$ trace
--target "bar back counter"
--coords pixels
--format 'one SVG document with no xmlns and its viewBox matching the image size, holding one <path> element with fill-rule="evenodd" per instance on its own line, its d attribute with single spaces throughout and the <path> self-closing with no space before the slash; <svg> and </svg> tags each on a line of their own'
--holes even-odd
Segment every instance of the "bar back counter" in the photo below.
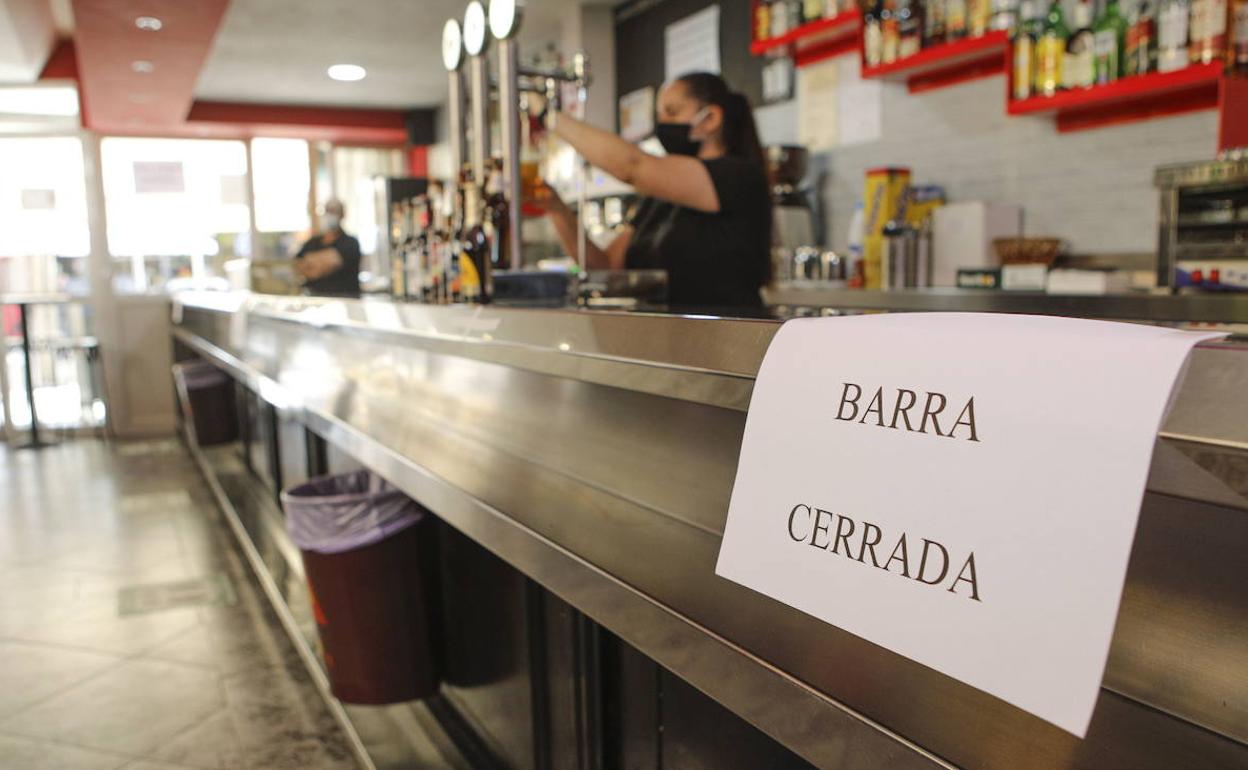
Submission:
<svg viewBox="0 0 1248 770">
<path fill-rule="evenodd" d="M 364 464 L 405 491 L 441 519 L 447 684 L 427 709 L 472 765 L 535 768 L 912 768 L 1133 770 L 1248 767 L 1248 346 L 1234 340 L 1198 347 L 1157 443 L 1107 670 L 1089 733 L 1082 741 L 1002 701 L 713 574 L 754 376 L 778 323 L 600 312 L 417 305 L 203 293 L 180 295 L 174 309 L 176 341 L 233 376 L 250 404 L 250 467 L 274 489 L 337 465 Z M 298 556 L 272 525 L 263 545 L 253 524 L 237 528 L 266 579 L 288 604 L 298 599 Z"/>
</svg>

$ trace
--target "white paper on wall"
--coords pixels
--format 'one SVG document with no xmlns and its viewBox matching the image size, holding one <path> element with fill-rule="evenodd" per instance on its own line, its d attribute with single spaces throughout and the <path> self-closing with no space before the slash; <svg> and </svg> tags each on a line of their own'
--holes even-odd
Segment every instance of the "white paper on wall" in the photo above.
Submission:
<svg viewBox="0 0 1248 770">
<path fill-rule="evenodd" d="M 52 210 L 56 208 L 56 199 L 55 190 L 51 189 L 22 189 L 20 194 L 21 204 L 21 208 L 25 210 Z"/>
<path fill-rule="evenodd" d="M 756 379 L 716 573 L 1017 706 L 1079 736 L 1085 735 L 1100 688 L 1157 430 L 1175 382 L 1193 344 L 1222 335 L 1100 321 L 1009 315 L 917 313 L 789 321 L 774 337 Z"/>
<path fill-rule="evenodd" d="M 797 75 L 798 127 L 799 143 L 813 152 L 828 150 L 837 146 L 839 132 L 838 117 L 838 62 L 834 59 L 801 68 Z"/>
<path fill-rule="evenodd" d="M 649 136 L 654 130 L 655 91 L 653 87 L 645 87 L 625 94 L 619 98 L 619 118 L 622 138 L 636 143 Z"/>
<path fill-rule="evenodd" d="M 720 8 L 715 4 L 669 25 L 665 30 L 665 80 L 670 81 L 689 72 L 703 71 L 717 73 L 721 71 L 719 33 Z"/>
<path fill-rule="evenodd" d="M 184 172 L 182 161 L 133 161 L 134 189 L 137 194 L 157 193 L 181 193 L 185 191 Z"/>
</svg>

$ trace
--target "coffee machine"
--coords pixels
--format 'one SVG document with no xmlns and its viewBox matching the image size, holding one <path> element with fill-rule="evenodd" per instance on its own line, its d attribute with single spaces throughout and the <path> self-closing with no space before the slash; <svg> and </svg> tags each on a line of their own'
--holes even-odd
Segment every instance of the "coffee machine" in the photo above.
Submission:
<svg viewBox="0 0 1248 770">
<path fill-rule="evenodd" d="M 814 215 L 810 190 L 802 186 L 808 167 L 808 152 L 805 147 L 788 145 L 773 145 L 765 148 L 772 202 L 774 227 L 773 245 L 789 254 L 800 248 L 817 246 L 814 228 Z"/>
</svg>

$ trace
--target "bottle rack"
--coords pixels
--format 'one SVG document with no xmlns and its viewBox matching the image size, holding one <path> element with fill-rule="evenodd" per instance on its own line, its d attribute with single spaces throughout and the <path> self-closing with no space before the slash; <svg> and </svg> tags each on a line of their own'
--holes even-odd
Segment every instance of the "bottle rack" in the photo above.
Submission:
<svg viewBox="0 0 1248 770">
<path fill-rule="evenodd" d="M 911 94 L 973 79 L 1006 72 L 1007 54 L 1010 47 L 1007 33 L 1003 31 L 992 31 L 980 36 L 924 48 L 919 53 L 885 64 L 870 67 L 863 63 L 861 73 L 862 78 L 877 78 L 906 83 Z"/>
<path fill-rule="evenodd" d="M 1052 96 L 1034 96 L 1023 100 L 1007 99 L 1007 113 L 1011 115 L 1053 114 L 1059 132 L 1067 132 L 1204 109 L 1219 107 L 1219 82 L 1222 78 L 1224 66 L 1221 61 L 1208 64 L 1193 64 L 1176 71 L 1164 73 L 1155 72 L 1125 77 L 1111 83 L 1084 88 L 1061 91 Z"/>
<path fill-rule="evenodd" d="M 1248 142 L 1248 129 L 1241 125 L 1248 116 L 1245 98 L 1248 94 L 1248 79 L 1224 74 L 1224 63 L 1194 64 L 1173 72 L 1129 76 L 1108 84 L 1020 100 L 1012 99 L 1010 68 L 1012 46 L 1005 31 L 991 31 L 984 35 L 926 48 L 916 54 L 887 64 L 870 67 L 860 60 L 862 78 L 905 83 L 912 94 L 998 74 L 1006 75 L 1006 114 L 1010 116 L 1053 116 L 1059 132 L 1077 131 L 1207 109 L 1219 110 L 1220 133 L 1219 150 Z M 862 52 L 863 15 L 856 10 L 799 26 L 782 36 L 753 40 L 750 50 L 754 56 L 787 49 L 797 68 L 855 50 Z"/>
<path fill-rule="evenodd" d="M 861 44 L 862 15 L 857 8 L 830 17 L 801 25 L 780 36 L 753 40 L 750 49 L 751 53 L 756 56 L 783 50 L 793 57 L 795 66 L 801 67 L 858 49 Z"/>
</svg>

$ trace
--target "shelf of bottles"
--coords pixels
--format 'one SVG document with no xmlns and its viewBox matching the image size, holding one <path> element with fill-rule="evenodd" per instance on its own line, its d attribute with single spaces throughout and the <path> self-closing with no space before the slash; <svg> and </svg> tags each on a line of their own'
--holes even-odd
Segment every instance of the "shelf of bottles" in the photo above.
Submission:
<svg viewBox="0 0 1248 770">
<path fill-rule="evenodd" d="M 779 53 L 791 55 L 796 66 L 801 67 L 837 55 L 855 50 L 860 46 L 862 15 L 854 0 L 755 0 L 753 7 L 753 26 L 750 52 L 756 56 Z"/>
<path fill-rule="evenodd" d="M 916 92 L 984 76 L 1004 73 L 1009 45 L 1009 33 L 1004 30 L 993 30 L 976 37 L 966 37 L 955 41 L 934 44 L 902 57 L 872 65 L 864 61 L 861 73 L 862 78 L 878 78 L 906 82 L 911 92 Z"/>
<path fill-rule="evenodd" d="M 1034 0 L 1024 0 L 1021 20 L 1012 45 L 1007 107 L 1008 115 L 1054 114 L 1059 131 L 1072 131 L 1220 106 L 1220 83 L 1227 73 L 1248 69 L 1248 2 L 1241 0 L 1161 0 L 1159 7 L 1143 0 L 1124 12 L 1120 0 L 1104 0 L 1098 14 L 1089 0 L 1082 0 L 1075 5 L 1073 23 L 1067 23 L 1061 2 L 1053 2 L 1046 10 Z"/>
<path fill-rule="evenodd" d="M 1229 100 L 1227 94 L 1243 94 L 1245 88 L 1227 88 L 1228 78 L 1248 76 L 1248 0 L 1076 0 L 1071 23 L 1067 23 L 1060 0 L 865 0 L 862 12 L 838 4 L 839 0 L 755 0 L 753 54 L 791 52 L 798 66 L 853 49 L 844 45 L 812 56 L 802 46 L 834 32 L 846 39 L 861 39 L 862 77 L 905 82 L 913 93 L 1003 72 L 1007 74 L 1007 115 L 1052 114 L 1060 131 L 1071 131 L 1204 109 L 1220 109 L 1223 116 L 1244 114 L 1244 107 Z M 823 6 L 823 15 L 808 20 L 805 14 Z M 796 14 L 802 23 L 789 24 Z"/>
<path fill-rule="evenodd" d="M 484 187 L 477 185 L 466 167 L 455 186 L 431 181 L 425 194 L 392 202 L 389 220 L 392 295 L 398 299 L 436 304 L 490 301 L 492 289 L 490 277 L 494 271 L 508 268 L 510 249 L 507 240 L 507 202 L 503 192 L 501 160 L 496 159 L 490 163 Z"/>
</svg>

